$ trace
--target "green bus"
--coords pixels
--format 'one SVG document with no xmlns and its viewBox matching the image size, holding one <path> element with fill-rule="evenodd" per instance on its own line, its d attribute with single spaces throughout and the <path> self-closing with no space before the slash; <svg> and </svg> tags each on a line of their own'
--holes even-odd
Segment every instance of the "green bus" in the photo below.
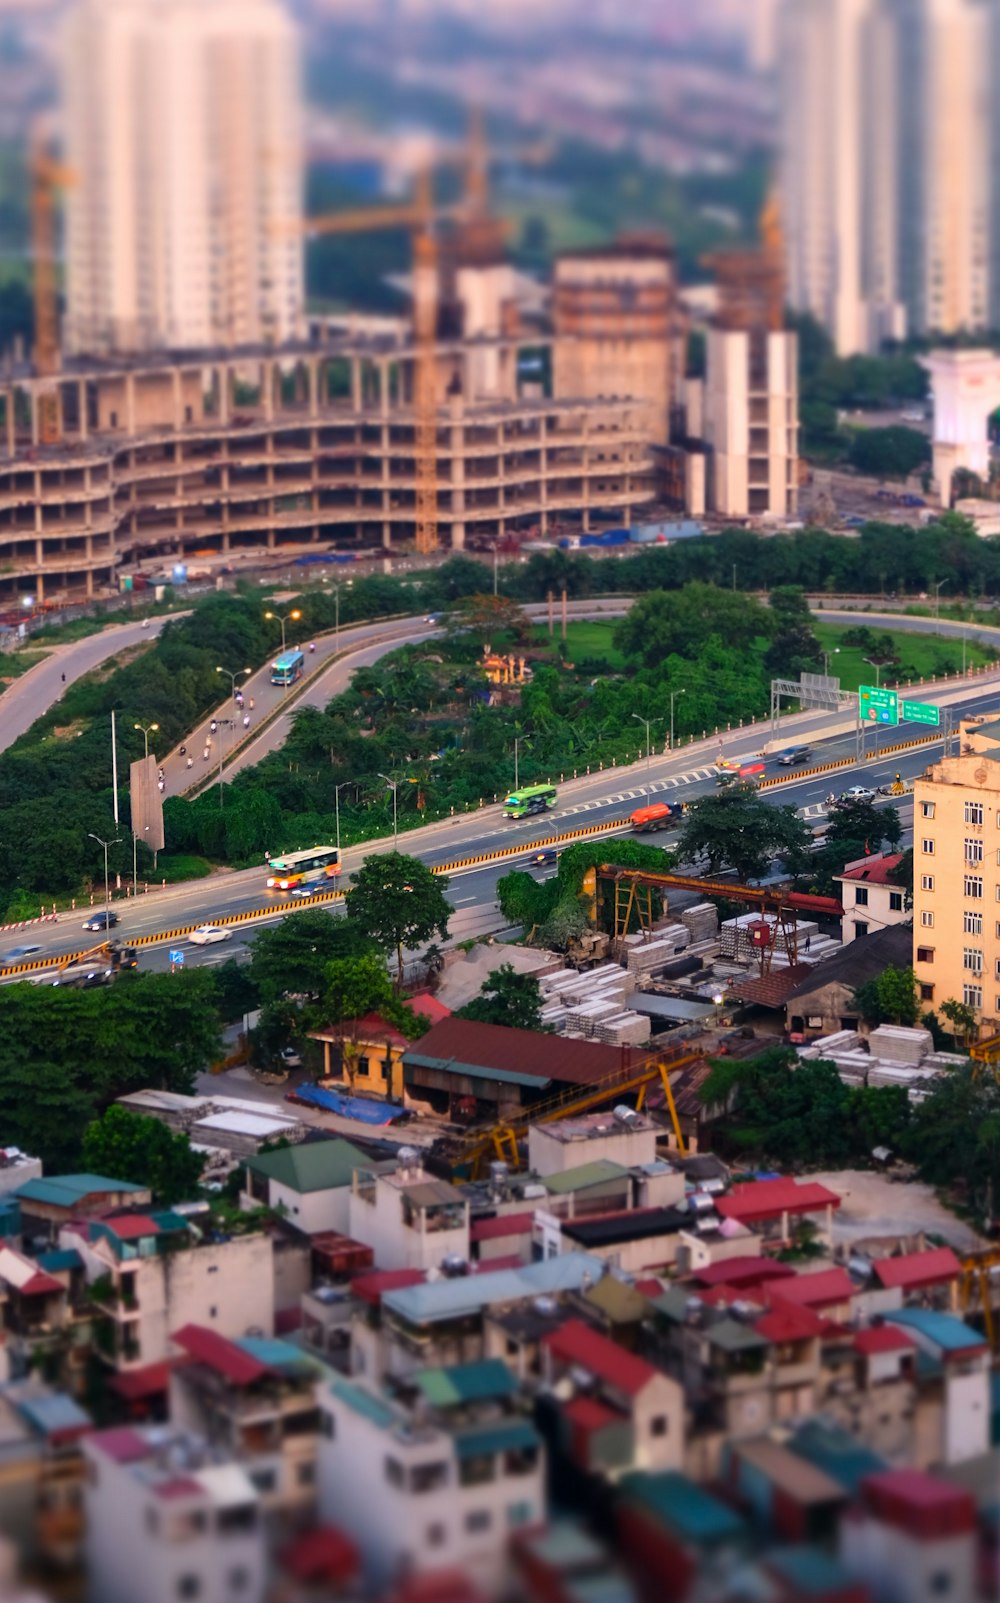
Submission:
<svg viewBox="0 0 1000 1603">
<path fill-rule="evenodd" d="M 547 811 L 555 805 L 557 798 L 556 788 L 551 785 L 536 785 L 522 788 L 506 797 L 503 806 L 503 817 L 508 818 L 519 818 Z"/>
</svg>

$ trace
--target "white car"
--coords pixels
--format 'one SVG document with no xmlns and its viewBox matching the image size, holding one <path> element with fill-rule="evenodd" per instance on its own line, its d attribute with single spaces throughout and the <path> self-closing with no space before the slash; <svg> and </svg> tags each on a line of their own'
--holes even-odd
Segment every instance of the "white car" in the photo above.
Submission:
<svg viewBox="0 0 1000 1603">
<path fill-rule="evenodd" d="M 876 797 L 876 793 L 873 789 L 862 786 L 854 786 L 842 793 L 839 799 L 842 802 L 873 802 Z"/>
<path fill-rule="evenodd" d="M 198 945 L 206 945 L 213 944 L 230 939 L 232 934 L 230 929 L 211 924 L 205 924 L 192 931 L 189 937 L 190 943 Z"/>
</svg>

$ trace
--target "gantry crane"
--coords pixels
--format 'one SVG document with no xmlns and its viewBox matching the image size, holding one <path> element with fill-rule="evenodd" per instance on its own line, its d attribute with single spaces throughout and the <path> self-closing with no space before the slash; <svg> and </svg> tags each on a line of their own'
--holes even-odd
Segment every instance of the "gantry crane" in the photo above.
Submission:
<svg viewBox="0 0 1000 1603">
<path fill-rule="evenodd" d="M 55 219 L 57 191 L 71 182 L 71 174 L 52 156 L 44 130 L 40 124 L 32 132 L 29 157 L 35 333 L 34 366 L 41 380 L 53 379 L 59 370 L 59 337 L 56 274 Z M 59 405 L 55 387 L 43 385 L 39 398 L 39 439 L 42 444 L 56 444 L 60 435 Z"/>
</svg>

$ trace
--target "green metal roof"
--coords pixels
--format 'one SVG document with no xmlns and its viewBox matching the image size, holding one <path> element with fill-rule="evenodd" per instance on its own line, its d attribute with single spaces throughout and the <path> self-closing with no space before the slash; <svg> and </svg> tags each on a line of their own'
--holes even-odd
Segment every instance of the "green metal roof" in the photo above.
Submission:
<svg viewBox="0 0 1000 1603">
<path fill-rule="evenodd" d="M 455 1437 L 456 1452 L 461 1460 L 506 1451 L 540 1447 L 540 1439 L 534 1428 L 526 1419 L 510 1419 L 461 1433 Z"/>
<path fill-rule="evenodd" d="M 300 1194 L 350 1186 L 354 1168 L 369 1166 L 370 1161 L 365 1153 L 344 1138 L 316 1141 L 309 1141 L 246 1159 L 246 1166 L 249 1171 L 276 1182 Z"/>
<path fill-rule="evenodd" d="M 728 1353 L 736 1353 L 746 1351 L 759 1351 L 768 1345 L 767 1340 L 755 1331 L 735 1320 L 726 1318 L 710 1325 L 705 1332 L 706 1339 L 714 1346 Z"/>
<path fill-rule="evenodd" d="M 132 1193 L 146 1191 L 150 1188 L 118 1179 L 89 1173 L 79 1173 L 28 1180 L 12 1194 L 20 1200 L 36 1201 L 53 1206 L 73 1208 L 86 1197 L 95 1193 Z"/>
<path fill-rule="evenodd" d="M 778 1573 L 783 1581 L 789 1585 L 794 1596 L 804 1603 L 809 1597 L 826 1598 L 849 1589 L 851 1578 L 840 1563 L 820 1549 L 806 1546 L 776 1548 L 767 1554 L 767 1566 Z"/>
<path fill-rule="evenodd" d="M 620 1483 L 622 1494 L 628 1499 L 641 1505 L 688 1540 L 705 1546 L 737 1538 L 745 1531 L 744 1521 L 733 1510 L 678 1471 L 655 1473 L 637 1472 L 626 1475 Z"/>
<path fill-rule="evenodd" d="M 330 1388 L 332 1394 L 358 1414 L 368 1419 L 382 1429 L 388 1430 L 403 1422 L 400 1415 L 382 1398 L 361 1386 L 342 1378 L 338 1378 L 332 1384 Z"/>
<path fill-rule="evenodd" d="M 607 1159 L 598 1159 L 546 1177 L 541 1177 L 540 1182 L 550 1194 L 559 1195 L 621 1179 L 629 1174 L 626 1167 Z"/>
<path fill-rule="evenodd" d="M 446 1367 L 431 1368 L 419 1372 L 412 1378 L 430 1404 L 440 1408 L 455 1407 L 466 1403 L 514 1396 L 516 1388 L 513 1374 L 501 1359 L 484 1359 L 478 1361 Z"/>
<path fill-rule="evenodd" d="M 675 1323 L 683 1324 L 686 1320 L 688 1314 L 689 1294 L 680 1288 L 674 1287 L 667 1287 L 661 1294 L 652 1300 L 652 1304 L 656 1311 L 665 1318 Z"/>
</svg>

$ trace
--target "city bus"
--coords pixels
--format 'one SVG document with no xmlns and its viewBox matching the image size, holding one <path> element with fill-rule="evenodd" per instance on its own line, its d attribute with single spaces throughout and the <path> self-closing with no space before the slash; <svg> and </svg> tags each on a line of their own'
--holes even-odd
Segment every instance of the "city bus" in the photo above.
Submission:
<svg viewBox="0 0 1000 1603">
<path fill-rule="evenodd" d="M 317 882 L 317 888 L 321 888 L 322 882 L 338 876 L 341 870 L 340 853 L 337 847 L 320 846 L 277 856 L 268 859 L 269 873 L 266 886 L 270 890 L 289 891 L 307 883 Z"/>
<path fill-rule="evenodd" d="M 506 797 L 503 806 L 503 817 L 519 818 L 549 810 L 555 805 L 557 798 L 556 788 L 551 785 L 536 785 L 522 788 Z"/>
<path fill-rule="evenodd" d="M 304 654 L 301 650 L 293 649 L 283 653 L 272 662 L 270 678 L 272 684 L 279 685 L 291 685 L 303 676 L 305 665 L 305 659 Z"/>
</svg>

